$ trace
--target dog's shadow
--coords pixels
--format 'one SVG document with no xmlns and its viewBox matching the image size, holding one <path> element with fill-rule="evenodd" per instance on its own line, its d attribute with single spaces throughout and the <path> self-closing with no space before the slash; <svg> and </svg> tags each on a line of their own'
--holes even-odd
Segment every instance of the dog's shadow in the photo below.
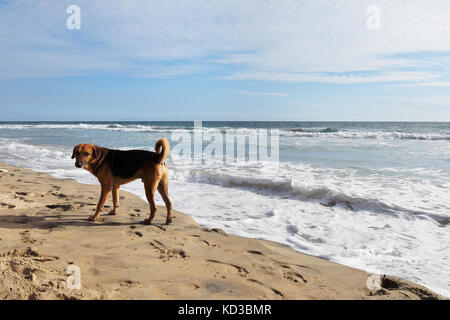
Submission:
<svg viewBox="0 0 450 320">
<path fill-rule="evenodd" d="M 104 217 L 109 215 L 105 214 L 100 216 L 97 222 L 88 221 L 87 217 L 83 218 L 78 215 L 64 215 L 57 217 L 53 215 L 35 215 L 31 216 L 25 215 L 4 215 L 0 214 L 0 228 L 13 229 L 48 229 L 46 230 L 68 227 L 116 227 L 120 226 L 143 225 L 156 227 L 160 229 L 165 229 L 166 225 L 163 223 L 154 222 L 150 225 L 146 224 L 143 220 L 139 220 L 127 222 L 113 221 L 106 221 Z"/>
</svg>

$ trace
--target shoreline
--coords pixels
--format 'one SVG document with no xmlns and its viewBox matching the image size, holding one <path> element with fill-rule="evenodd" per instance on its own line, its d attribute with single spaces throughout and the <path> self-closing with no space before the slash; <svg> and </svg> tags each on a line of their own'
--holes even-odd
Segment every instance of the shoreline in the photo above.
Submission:
<svg viewBox="0 0 450 320">
<path fill-rule="evenodd" d="M 5 276 L 0 281 L 0 299 L 434 299 L 444 298 L 422 286 L 400 278 L 388 276 L 379 278 L 370 290 L 367 286 L 367 280 L 372 274 L 298 252 L 285 245 L 266 240 L 245 238 L 228 234 L 219 229 L 211 229 L 200 226 L 188 215 L 174 210 L 174 222 L 165 227 L 165 207 L 159 205 L 154 224 L 150 226 L 143 225 L 142 221 L 149 213 L 148 204 L 137 196 L 124 191 L 120 193 L 121 202 L 118 215 L 110 216 L 106 214 L 112 203 L 109 198 L 97 224 L 86 221 L 98 201 L 99 186 L 82 184 L 70 179 L 55 178 L 48 174 L 0 163 L 0 168 L 8 170 L 0 173 L 0 183 L 3 187 L 0 193 L 0 272 Z M 67 289 L 65 271 L 69 265 L 80 266 L 82 289 Z"/>
</svg>

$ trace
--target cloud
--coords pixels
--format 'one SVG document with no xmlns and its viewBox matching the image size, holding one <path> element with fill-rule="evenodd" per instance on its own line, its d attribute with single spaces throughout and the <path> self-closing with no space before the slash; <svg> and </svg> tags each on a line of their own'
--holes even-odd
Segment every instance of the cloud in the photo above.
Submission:
<svg viewBox="0 0 450 320">
<path fill-rule="evenodd" d="M 112 73 L 140 77 L 170 77 L 213 70 L 217 78 L 235 80 L 338 83 L 342 84 L 388 82 L 396 82 L 407 85 L 418 85 L 422 83 L 442 83 L 450 73 L 450 26 L 448 19 L 450 4 L 447 0 L 310 1 L 268 0 L 227 1 L 135 0 L 99 1 L 77 0 L 81 10 L 81 30 L 66 30 L 66 9 L 74 1 L 58 0 L 36 1 L 16 0 L 0 2 L 0 78 L 60 77 L 78 75 Z M 373 30 L 367 29 L 367 7 L 374 4 L 380 7 L 381 29 Z"/>
<path fill-rule="evenodd" d="M 255 92 L 243 90 L 238 90 L 240 91 L 236 91 L 236 93 L 247 95 L 255 95 L 270 96 L 274 96 L 285 97 L 289 96 L 289 94 L 280 92 Z"/>
<path fill-rule="evenodd" d="M 400 84 L 396 84 L 395 87 L 450 87 L 450 82 L 420 82 L 418 83 L 414 83 Z"/>
<path fill-rule="evenodd" d="M 237 73 L 229 76 L 222 77 L 222 79 L 237 80 L 261 80 L 270 81 L 293 82 L 316 82 L 323 83 L 346 84 L 371 83 L 378 82 L 388 82 L 411 81 L 420 81 L 432 79 L 438 77 L 436 74 L 423 72 L 385 72 L 374 74 L 370 73 L 365 75 L 359 74 L 331 74 L 309 73 L 286 73 L 264 72 L 245 72 L 241 73 Z"/>
</svg>

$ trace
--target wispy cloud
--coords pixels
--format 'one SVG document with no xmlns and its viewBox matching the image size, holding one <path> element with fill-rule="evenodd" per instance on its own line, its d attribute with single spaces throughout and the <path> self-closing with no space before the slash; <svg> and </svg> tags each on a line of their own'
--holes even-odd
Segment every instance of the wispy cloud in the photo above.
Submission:
<svg viewBox="0 0 450 320">
<path fill-rule="evenodd" d="M 392 86 L 399 87 L 450 87 L 450 82 L 420 82 L 416 83 L 414 83 L 398 84 Z"/>
<path fill-rule="evenodd" d="M 247 95 L 255 95 L 270 96 L 274 96 L 285 97 L 289 96 L 289 94 L 280 92 L 257 92 L 242 90 L 238 90 L 240 91 L 236 91 L 236 93 Z"/>
<path fill-rule="evenodd" d="M 350 84 L 382 82 L 416 81 L 421 81 L 438 78 L 438 75 L 431 72 L 414 72 L 370 72 L 364 75 L 360 74 L 340 74 L 318 73 L 291 73 L 261 72 L 244 72 L 222 77 L 222 79 L 237 80 L 263 80 L 270 81 L 293 82 L 315 82 L 341 84 Z"/>
</svg>

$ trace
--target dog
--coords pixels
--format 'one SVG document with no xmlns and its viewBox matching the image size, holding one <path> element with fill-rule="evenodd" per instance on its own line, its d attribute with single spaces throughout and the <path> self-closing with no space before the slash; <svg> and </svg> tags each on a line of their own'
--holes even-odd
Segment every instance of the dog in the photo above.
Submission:
<svg viewBox="0 0 450 320">
<path fill-rule="evenodd" d="M 128 183 L 137 179 L 141 179 L 144 184 L 146 196 L 150 206 L 150 216 L 144 220 L 144 223 L 151 224 L 157 209 L 154 197 L 156 190 L 160 193 L 167 209 L 166 225 L 170 224 L 173 218 L 172 213 L 172 204 L 168 194 L 168 168 L 165 162 L 170 152 L 170 147 L 169 143 L 166 139 L 162 138 L 155 143 L 155 152 L 142 150 L 130 150 L 126 151 L 110 149 L 90 144 L 80 144 L 74 147 L 72 155 L 72 159 L 76 158 L 75 166 L 86 170 L 96 176 L 101 186 L 101 193 L 95 213 L 89 217 L 88 221 L 96 221 L 99 215 L 102 210 L 109 193 L 112 191 L 113 201 L 113 208 L 109 214 L 116 215 L 119 204 L 119 189 L 121 185 Z"/>
</svg>

